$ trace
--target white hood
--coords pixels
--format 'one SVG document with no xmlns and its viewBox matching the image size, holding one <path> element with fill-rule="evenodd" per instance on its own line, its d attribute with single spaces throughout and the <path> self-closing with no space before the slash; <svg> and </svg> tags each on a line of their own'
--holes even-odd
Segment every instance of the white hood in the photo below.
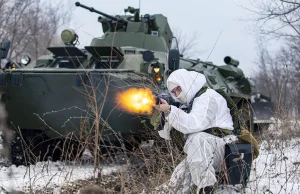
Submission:
<svg viewBox="0 0 300 194">
<path fill-rule="evenodd" d="M 200 73 L 193 71 L 188 71 L 184 69 L 179 69 L 171 73 L 167 81 L 167 87 L 170 88 L 169 86 L 169 82 L 172 82 L 180 86 L 184 95 L 186 98 L 187 104 L 189 104 L 199 90 L 205 85 L 206 81 L 206 79 L 204 75 Z M 172 94 L 170 90 L 169 91 L 173 99 L 176 101 L 178 101 L 178 99 Z"/>
</svg>

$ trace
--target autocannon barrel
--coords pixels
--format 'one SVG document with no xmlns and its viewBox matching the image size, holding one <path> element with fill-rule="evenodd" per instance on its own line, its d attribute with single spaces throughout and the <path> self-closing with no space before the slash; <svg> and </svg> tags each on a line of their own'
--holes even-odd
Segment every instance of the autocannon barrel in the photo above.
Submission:
<svg viewBox="0 0 300 194">
<path fill-rule="evenodd" d="M 94 12 L 106 17 L 107 18 L 108 18 L 114 21 L 118 21 L 126 25 L 128 24 L 128 21 L 127 21 L 122 18 L 118 18 L 107 14 L 97 10 L 92 7 L 89 7 L 84 5 L 79 2 L 76 2 L 75 5 L 86 9 L 92 12 Z"/>
<path fill-rule="evenodd" d="M 229 64 L 237 67 L 239 65 L 239 61 L 230 57 L 231 56 L 226 56 L 224 59 L 224 61 L 228 66 Z"/>
</svg>

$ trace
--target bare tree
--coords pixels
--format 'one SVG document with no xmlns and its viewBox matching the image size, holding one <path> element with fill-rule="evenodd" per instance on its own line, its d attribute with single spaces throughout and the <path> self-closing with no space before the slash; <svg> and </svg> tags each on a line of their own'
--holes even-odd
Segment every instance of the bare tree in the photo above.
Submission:
<svg viewBox="0 0 300 194">
<path fill-rule="evenodd" d="M 182 55 L 186 58 L 188 58 L 195 57 L 198 53 L 199 55 L 199 49 L 198 51 L 197 47 L 199 43 L 199 38 L 200 34 L 198 32 L 194 32 L 190 34 L 185 33 L 184 34 L 182 30 L 174 29 L 173 31 L 174 35 L 172 36 L 176 37 L 176 40 L 173 39 L 172 49 L 173 49 L 177 48 L 177 44 L 178 44 L 178 48 L 181 55 Z"/>
<path fill-rule="evenodd" d="M 257 88 L 259 92 L 265 95 L 270 96 L 272 100 L 277 106 L 277 108 L 280 108 L 286 112 L 284 113 L 292 113 L 293 110 L 299 111 L 300 106 L 299 101 L 300 94 L 299 85 L 300 78 L 299 69 L 299 64 L 300 46 L 291 47 L 289 44 L 286 48 L 282 48 L 277 52 L 272 55 L 266 48 L 262 47 L 260 48 L 258 64 L 258 69 L 254 79 Z"/>
<path fill-rule="evenodd" d="M 254 10 L 248 9 L 254 14 L 254 18 L 251 19 L 256 22 L 258 28 L 263 35 L 273 36 L 271 38 L 283 38 L 281 37 L 290 38 L 299 38 L 300 34 L 300 4 L 299 0 L 250 0 L 254 6 Z"/>
<path fill-rule="evenodd" d="M 44 0 L 0 0 L 0 40 L 9 39 L 11 42 L 11 46 L 8 58 L 10 60 L 17 60 L 22 54 L 29 54 L 33 60 L 39 56 L 47 53 L 47 47 L 51 45 L 57 36 L 57 31 L 62 25 L 67 24 L 70 20 L 72 11 L 70 9 L 66 10 L 62 0 L 58 4 Z"/>
<path fill-rule="evenodd" d="M 252 20 L 256 22 L 256 27 L 263 38 L 274 40 L 282 40 L 284 44 L 282 46 L 277 52 L 272 53 L 264 46 L 260 46 L 258 64 L 258 70 L 255 76 L 255 81 L 259 91 L 272 97 L 272 100 L 276 103 L 277 107 L 280 107 L 284 109 L 286 113 L 291 113 L 291 110 L 296 108 L 300 113 L 300 106 L 299 102 L 300 94 L 298 87 L 300 80 L 300 56 L 300 4 L 299 0 L 256 0 L 252 2 L 255 8 L 251 10 L 247 8 L 249 10 L 253 13 Z M 266 45 L 266 41 L 261 44 L 262 45 Z"/>
</svg>

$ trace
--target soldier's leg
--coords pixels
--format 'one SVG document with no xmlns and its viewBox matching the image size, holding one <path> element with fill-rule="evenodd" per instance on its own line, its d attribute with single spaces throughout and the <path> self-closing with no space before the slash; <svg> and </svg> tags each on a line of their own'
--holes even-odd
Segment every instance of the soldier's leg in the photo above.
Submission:
<svg viewBox="0 0 300 194">
<path fill-rule="evenodd" d="M 218 137 L 211 135 L 207 133 L 202 132 L 192 135 L 190 135 L 185 145 L 184 150 L 187 155 L 187 161 L 191 175 L 191 180 L 197 187 L 202 188 L 214 185 L 217 181 L 215 173 L 216 168 L 221 164 L 224 158 L 225 141 Z"/>
<path fill-rule="evenodd" d="M 179 163 L 174 170 L 170 179 L 170 193 L 177 193 L 188 194 L 190 193 L 191 175 L 188 165 L 186 161 L 186 159 L 185 159 Z"/>
</svg>

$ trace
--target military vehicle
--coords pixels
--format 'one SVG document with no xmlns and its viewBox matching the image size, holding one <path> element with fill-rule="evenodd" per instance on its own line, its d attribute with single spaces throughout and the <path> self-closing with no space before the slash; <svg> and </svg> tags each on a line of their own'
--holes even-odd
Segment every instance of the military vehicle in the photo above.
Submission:
<svg viewBox="0 0 300 194">
<path fill-rule="evenodd" d="M 275 109 L 274 104 L 271 100 L 271 98 L 267 96 L 260 93 L 257 93 L 251 96 L 251 104 L 253 109 L 254 115 L 254 131 L 267 129 L 270 125 L 275 123 L 274 116 Z"/>
<path fill-rule="evenodd" d="M 166 17 L 161 14 L 146 15 L 140 15 L 139 10 L 129 6 L 125 11 L 134 15 L 112 16 L 76 2 L 75 5 L 99 14 L 98 21 L 102 24 L 103 34 L 100 38 L 93 38 L 89 46 L 82 48 L 76 47 L 79 37 L 73 29 L 66 29 L 62 31 L 61 38 L 65 45 L 47 48 L 52 54 L 41 56 L 32 62 L 28 56 L 23 57 L 20 63 L 10 62 L 5 70 L 0 75 L 0 89 L 2 93 L 1 100 L 5 103 L 8 114 L 8 120 L 14 130 L 19 132 L 11 144 L 12 162 L 17 165 L 25 162 L 22 151 L 31 149 L 30 153 L 37 155 L 41 152 L 46 160 L 49 155 L 55 160 L 60 158 L 62 151 L 56 154 L 52 153 L 57 147 L 62 145 L 60 140 L 64 140 L 82 151 L 76 140 L 84 141 L 89 144 L 91 149 L 96 146 L 91 142 L 99 142 L 98 134 L 101 134 L 101 145 L 108 143 L 118 147 L 123 138 L 128 141 L 133 137 L 143 138 L 145 133 L 144 126 L 150 126 L 151 112 L 143 112 L 131 111 L 125 108 L 128 104 L 117 101 L 123 98 L 116 98 L 121 92 L 125 92 L 133 88 L 149 89 L 151 98 L 152 94 L 164 96 L 169 102 L 173 103 L 171 97 L 167 95 L 166 81 L 171 72 L 179 68 L 184 68 L 204 73 L 207 78 L 209 86 L 216 89 L 222 88 L 233 97 L 241 108 L 248 104 L 253 87 L 238 66 L 239 62 L 229 57 L 225 57 L 226 65 L 218 66 L 206 61 L 183 59 L 177 49 L 171 49 L 174 38 Z M 20 139 L 28 143 L 22 150 Z M 119 107 L 117 103 L 123 103 L 124 106 Z M 18 64 L 13 69 L 11 64 Z"/>
<path fill-rule="evenodd" d="M 253 109 L 251 103 L 251 96 L 256 92 L 256 88 L 253 80 L 246 78 L 243 72 L 239 67 L 239 61 L 229 56 L 224 56 L 224 63 L 227 65 L 222 65 L 218 66 L 212 62 L 202 61 L 198 59 L 194 60 L 181 58 L 179 68 L 184 68 L 188 70 L 196 71 L 202 73 L 206 76 L 207 80 L 207 86 L 214 89 L 222 89 L 231 97 L 238 107 L 241 124 L 246 127 L 252 132 L 254 131 L 254 116 Z"/>
</svg>

